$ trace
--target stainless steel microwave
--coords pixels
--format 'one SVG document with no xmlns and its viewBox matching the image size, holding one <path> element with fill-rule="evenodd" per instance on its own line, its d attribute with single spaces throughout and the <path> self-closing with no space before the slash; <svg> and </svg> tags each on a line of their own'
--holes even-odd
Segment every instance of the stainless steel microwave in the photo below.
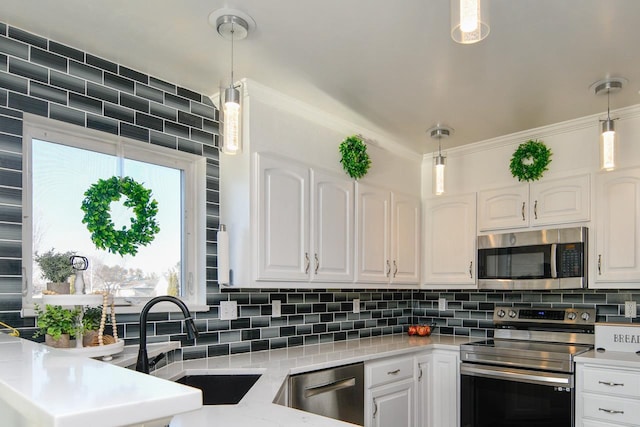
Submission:
<svg viewBox="0 0 640 427">
<path fill-rule="evenodd" d="M 588 229 L 584 227 L 549 229 L 532 231 L 496 234 L 478 236 L 478 246 L 477 275 L 479 288 L 500 290 L 515 289 L 527 290 L 544 289 L 574 289 L 585 288 L 587 284 L 587 257 Z"/>
</svg>

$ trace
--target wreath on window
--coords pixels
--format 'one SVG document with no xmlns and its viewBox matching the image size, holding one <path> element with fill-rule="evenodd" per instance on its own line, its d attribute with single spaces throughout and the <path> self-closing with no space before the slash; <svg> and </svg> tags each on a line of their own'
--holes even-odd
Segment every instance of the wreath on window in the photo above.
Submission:
<svg viewBox="0 0 640 427">
<path fill-rule="evenodd" d="M 552 152 L 543 142 L 536 140 L 530 140 L 520 144 L 512 156 L 510 164 L 510 168 L 512 175 L 520 181 L 534 181 L 540 179 L 551 161 Z"/>
<path fill-rule="evenodd" d="M 356 135 L 347 137 L 340 145 L 339 150 L 342 156 L 340 161 L 346 173 L 355 180 L 365 176 L 371 164 L 371 161 L 367 153 L 367 148 L 361 137 Z"/>
<path fill-rule="evenodd" d="M 128 254 L 136 255 L 139 245 L 145 246 L 152 242 L 160 229 L 155 219 L 158 209 L 156 200 L 151 198 L 152 192 L 131 178 L 114 176 L 108 179 L 100 179 L 85 192 L 81 208 L 85 214 L 82 221 L 91 234 L 91 239 L 98 249 L 103 249 L 123 256 Z M 120 200 L 121 196 L 128 198 L 123 203 L 124 207 L 132 208 L 135 217 L 130 217 L 130 226 L 117 230 L 111 218 L 110 207 L 112 202 Z"/>
</svg>

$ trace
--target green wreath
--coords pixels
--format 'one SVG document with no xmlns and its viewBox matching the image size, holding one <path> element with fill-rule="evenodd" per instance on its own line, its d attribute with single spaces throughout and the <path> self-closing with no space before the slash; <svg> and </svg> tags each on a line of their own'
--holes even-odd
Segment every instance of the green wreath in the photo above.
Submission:
<svg viewBox="0 0 640 427">
<path fill-rule="evenodd" d="M 100 179 L 85 192 L 81 208 L 85 213 L 82 223 L 86 224 L 88 230 L 91 234 L 91 239 L 98 249 L 104 249 L 122 256 L 129 254 L 136 255 L 139 245 L 145 246 L 152 242 L 160 229 L 155 219 L 158 209 L 156 200 L 151 198 L 152 191 L 138 183 L 130 177 L 121 178 L 114 176 L 108 179 Z M 121 230 L 116 230 L 110 214 L 110 206 L 112 202 L 120 200 L 122 194 L 128 199 L 122 205 L 133 209 L 135 217 L 130 218 L 130 226 L 128 230 L 124 225 Z"/>
<path fill-rule="evenodd" d="M 512 156 L 510 164 L 510 168 L 512 175 L 520 181 L 534 181 L 540 179 L 551 161 L 552 152 L 543 142 L 536 140 L 530 140 L 520 144 Z"/>
<path fill-rule="evenodd" d="M 342 157 L 340 161 L 344 169 L 349 176 L 355 179 L 358 179 L 365 176 L 371 164 L 371 161 L 367 153 L 367 148 L 361 137 L 354 135 L 348 137 L 340 144 L 339 149 Z"/>
</svg>

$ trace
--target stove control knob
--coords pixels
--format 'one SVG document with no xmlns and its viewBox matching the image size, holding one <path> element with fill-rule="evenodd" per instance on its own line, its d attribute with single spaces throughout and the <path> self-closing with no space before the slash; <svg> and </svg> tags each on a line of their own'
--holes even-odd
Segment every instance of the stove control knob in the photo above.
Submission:
<svg viewBox="0 0 640 427">
<path fill-rule="evenodd" d="M 501 318 L 503 318 L 505 315 L 506 314 L 504 310 L 501 309 L 497 311 L 496 315 Z"/>
<path fill-rule="evenodd" d="M 581 319 L 584 321 L 588 321 L 590 318 L 590 314 L 587 312 L 583 312 L 581 315 Z"/>
<path fill-rule="evenodd" d="M 514 310 L 509 310 L 509 313 L 508 314 L 510 318 L 514 318 L 518 315 L 517 314 Z"/>
<path fill-rule="evenodd" d="M 570 320 L 574 320 L 578 317 L 577 316 L 576 312 L 570 312 L 567 314 L 567 318 Z"/>
</svg>

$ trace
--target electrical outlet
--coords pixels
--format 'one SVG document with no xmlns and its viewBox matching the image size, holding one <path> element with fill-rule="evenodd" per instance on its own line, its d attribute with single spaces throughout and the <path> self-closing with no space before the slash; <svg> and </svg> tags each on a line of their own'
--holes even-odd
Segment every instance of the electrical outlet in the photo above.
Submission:
<svg viewBox="0 0 640 427">
<path fill-rule="evenodd" d="M 625 317 L 628 318 L 633 318 L 637 317 L 637 306 L 635 301 L 625 301 Z"/>
<path fill-rule="evenodd" d="M 281 317 L 281 301 L 279 300 L 273 300 L 272 303 L 272 312 L 271 317 Z"/>
<path fill-rule="evenodd" d="M 443 311 L 447 310 L 447 302 L 445 298 L 439 298 L 438 301 L 438 309 L 439 311 Z"/>
<path fill-rule="evenodd" d="M 353 313 L 360 313 L 360 299 L 356 298 L 357 299 L 353 299 Z"/>
<path fill-rule="evenodd" d="M 237 301 L 221 301 L 220 303 L 219 316 L 220 320 L 234 320 L 238 318 L 237 313 Z"/>
</svg>

